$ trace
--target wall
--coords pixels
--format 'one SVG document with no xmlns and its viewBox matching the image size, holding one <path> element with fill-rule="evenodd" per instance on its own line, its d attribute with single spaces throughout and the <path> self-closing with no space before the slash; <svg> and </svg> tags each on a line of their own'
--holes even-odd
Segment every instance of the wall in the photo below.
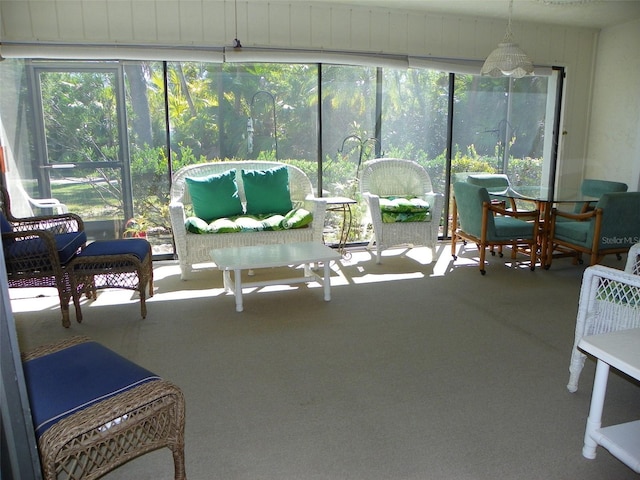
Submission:
<svg viewBox="0 0 640 480">
<path fill-rule="evenodd" d="M 234 3 L 215 0 L 154 0 L 144 1 L 122 0 L 1 0 L 0 5 L 0 37 L 2 41 L 137 45 L 210 46 L 230 46 L 236 32 L 244 47 L 259 46 L 317 49 L 483 60 L 502 38 L 506 29 L 506 18 L 494 19 L 439 15 L 379 8 L 360 8 L 336 5 L 315 5 L 311 2 L 259 2 L 254 4 L 244 1 L 237 2 L 237 20 Z M 537 24 L 514 23 L 513 28 L 516 39 L 537 65 L 564 66 L 566 70 L 563 130 L 567 132 L 561 139 L 559 165 L 560 189 L 577 189 L 585 168 L 588 122 L 597 34 L 596 30 Z"/>
<path fill-rule="evenodd" d="M 597 52 L 592 110 L 585 177 L 602 178 L 626 182 L 632 190 L 640 190 L 640 97 L 638 93 L 640 74 L 640 56 L 637 51 L 640 46 L 640 20 L 604 30 L 600 35 Z"/>
</svg>

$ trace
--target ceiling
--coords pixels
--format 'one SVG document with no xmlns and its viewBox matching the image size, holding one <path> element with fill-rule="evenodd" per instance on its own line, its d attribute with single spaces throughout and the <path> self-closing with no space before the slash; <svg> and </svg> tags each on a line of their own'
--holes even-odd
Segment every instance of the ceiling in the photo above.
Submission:
<svg viewBox="0 0 640 480">
<path fill-rule="evenodd" d="M 513 21 L 533 22 L 538 23 L 566 25 L 576 27 L 603 28 L 627 22 L 640 18 L 640 0 L 514 0 L 513 11 Z M 311 3 L 339 4 L 343 6 L 351 5 L 360 7 L 383 8 L 390 8 L 444 14 L 498 18 L 508 18 L 508 0 L 324 0 L 311 0 Z M 257 0 L 262 1 L 274 1 L 272 0 Z"/>
</svg>

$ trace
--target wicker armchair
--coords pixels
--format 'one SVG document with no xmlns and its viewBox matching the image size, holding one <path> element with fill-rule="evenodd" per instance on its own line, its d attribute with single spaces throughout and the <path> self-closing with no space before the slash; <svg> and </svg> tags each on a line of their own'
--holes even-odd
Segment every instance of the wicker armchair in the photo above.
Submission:
<svg viewBox="0 0 640 480">
<path fill-rule="evenodd" d="M 440 223 L 444 202 L 443 195 L 433 191 L 431 180 L 427 171 L 415 161 L 391 158 L 382 158 L 368 161 L 363 164 L 359 181 L 360 193 L 366 202 L 370 219 L 373 226 L 373 235 L 369 243 L 368 248 L 372 249 L 375 244 L 377 263 L 381 263 L 381 255 L 383 250 L 400 245 L 420 245 L 435 249 L 438 240 Z M 426 221 L 392 222 L 384 223 L 380 205 L 380 198 L 393 197 L 411 197 L 420 199 L 430 203 L 430 219 Z"/>
<path fill-rule="evenodd" d="M 578 388 L 578 381 L 585 362 L 586 355 L 579 350 L 577 346 L 582 337 L 592 335 L 640 327 L 640 276 L 601 265 L 587 267 L 584 273 L 580 294 L 574 341 L 569 368 L 570 376 L 567 388 L 570 392 L 575 392 Z"/>
<path fill-rule="evenodd" d="M 314 196 L 311 181 L 302 170 L 292 165 L 275 162 L 257 161 L 229 161 L 227 162 L 215 162 L 191 165 L 182 168 L 173 175 L 172 181 L 169 210 L 176 249 L 181 270 L 181 279 L 188 279 L 194 264 L 211 262 L 210 251 L 214 249 L 239 246 L 290 243 L 314 241 L 321 242 L 326 212 L 326 202 Z M 231 169 L 268 169 L 285 164 L 289 174 L 289 185 L 291 200 L 294 206 L 301 206 L 313 214 L 313 222 L 306 228 L 272 231 L 243 232 L 216 234 L 197 234 L 186 231 L 185 222 L 191 211 L 192 205 L 185 179 L 220 174 Z M 241 201 L 246 202 L 241 176 L 237 174 L 238 191 Z"/>
<path fill-rule="evenodd" d="M 0 189 L 2 205 L 2 240 L 9 288 L 55 287 L 59 294 L 63 326 L 69 327 L 69 302 L 72 297 L 69 277 L 66 267 L 87 240 L 82 219 L 78 216 L 70 213 L 46 216 L 37 216 L 26 218 L 15 218 L 11 212 L 9 195 L 5 188 Z M 76 313 L 79 314 L 79 304 L 74 297 Z"/>
<path fill-rule="evenodd" d="M 44 480 L 89 480 L 99 478 L 130 460 L 146 453 L 166 447 L 172 451 L 175 480 L 185 480 L 184 443 L 185 409 L 184 396 L 179 388 L 101 345 L 84 337 L 74 337 L 51 345 L 45 345 L 23 355 L 23 368 L 37 438 L 43 476 Z"/>
</svg>

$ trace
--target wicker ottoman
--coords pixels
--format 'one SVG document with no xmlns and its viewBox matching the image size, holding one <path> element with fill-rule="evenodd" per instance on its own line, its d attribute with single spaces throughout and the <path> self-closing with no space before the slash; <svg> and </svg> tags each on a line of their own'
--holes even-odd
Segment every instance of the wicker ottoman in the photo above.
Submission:
<svg viewBox="0 0 640 480">
<path fill-rule="evenodd" d="M 151 451 L 166 447 L 172 451 L 174 466 L 174 479 L 185 480 L 184 449 L 184 435 L 185 413 L 184 396 L 179 388 L 101 345 L 84 337 L 75 337 L 56 344 L 41 347 L 23 356 L 23 366 L 43 473 L 44 480 L 65 479 L 74 480 L 98 478 L 126 462 Z"/>
<path fill-rule="evenodd" d="M 153 272 L 151 244 L 145 239 L 133 238 L 135 239 L 123 239 L 95 241 L 89 244 L 72 260 L 67 268 L 69 274 L 72 294 L 76 296 L 73 302 L 79 306 L 79 298 L 84 294 L 89 298 L 95 298 L 97 289 L 104 288 L 120 288 L 138 290 L 140 297 L 142 319 L 147 317 L 145 288 L 148 284 L 149 297 L 153 297 Z M 76 306 L 76 315 L 78 323 L 82 321 L 81 309 Z"/>
</svg>

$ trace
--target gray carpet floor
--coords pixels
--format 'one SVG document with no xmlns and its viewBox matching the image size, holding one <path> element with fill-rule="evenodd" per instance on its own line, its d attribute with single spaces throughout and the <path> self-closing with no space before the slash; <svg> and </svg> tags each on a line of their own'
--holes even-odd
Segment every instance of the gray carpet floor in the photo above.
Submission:
<svg viewBox="0 0 640 480">
<path fill-rule="evenodd" d="M 638 477 L 601 447 L 595 460 L 583 459 L 581 452 L 595 363 L 588 359 L 577 394 L 569 394 L 566 387 L 581 278 L 586 265 L 573 265 L 569 259 L 557 259 L 549 270 L 530 271 L 523 256 L 514 263 L 509 258 L 489 257 L 486 277 L 478 273 L 475 248 L 470 247 L 452 264 L 449 245 L 440 245 L 433 260 L 428 249 L 388 250 L 379 266 L 368 252 L 356 251 L 333 269 L 331 302 L 325 302 L 318 284 L 265 288 L 244 295 L 245 312 L 236 313 L 233 298 L 223 292 L 221 271 L 210 269 L 199 270 L 192 281 L 181 281 L 176 262 L 155 263 L 155 296 L 147 301 L 148 317 L 142 321 L 136 295 L 127 290 L 104 290 L 95 301 L 83 302 L 84 323 L 61 327 L 55 290 L 11 290 L 12 306 L 22 350 L 72 335 L 87 335 L 182 387 L 187 401 L 186 464 L 189 479 L 257 480 L 512 479 L 625 479 Z M 639 414 L 640 392 L 639 386 L 616 374 L 610 376 L 603 424 L 635 420 Z M 140 457 L 108 475 L 108 479 L 172 479 L 171 453 L 165 449 Z M 256 279 L 291 276 L 287 269 L 257 270 Z M 611 257 L 603 263 L 622 269 L 625 261 Z"/>
</svg>

